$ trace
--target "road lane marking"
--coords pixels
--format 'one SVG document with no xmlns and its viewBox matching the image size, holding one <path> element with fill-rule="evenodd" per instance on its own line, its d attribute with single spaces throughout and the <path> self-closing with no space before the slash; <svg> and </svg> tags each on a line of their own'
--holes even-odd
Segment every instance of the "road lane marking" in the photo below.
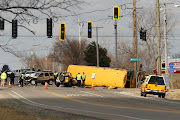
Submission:
<svg viewBox="0 0 180 120">
<path fill-rule="evenodd" d="M 114 101 L 112 102 L 115 103 L 119 103 L 120 104 L 121 103 L 130 104 L 134 105 L 133 104 L 141 106 L 145 107 L 143 106 L 148 107 L 161 109 L 165 110 L 164 109 L 173 111 L 174 110 L 176 109 L 171 109 L 167 108 L 157 107 L 144 104 L 140 104 L 132 102 L 126 102 L 118 101 Z M 113 101 L 108 100 L 101 99 L 97 99 L 95 100 L 91 99 L 91 101 L 98 101 L 96 100 L 100 101 L 111 102 Z M 79 98 L 81 99 L 90 99 L 88 98 Z M 73 97 L 77 99 L 79 99 L 77 97 Z M 71 98 L 72 98 L 72 97 L 71 96 Z"/>
<path fill-rule="evenodd" d="M 29 105 L 34 105 L 35 106 L 39 105 L 37 106 L 48 109 L 52 108 L 50 109 L 60 110 L 64 109 L 73 111 L 86 112 L 87 113 L 98 114 L 112 116 L 121 117 L 126 118 L 138 120 L 149 120 L 151 119 L 146 119 L 134 117 L 124 115 L 116 114 L 103 113 L 99 112 L 90 111 L 77 109 L 69 108 L 65 107 L 67 108 L 63 107 L 54 106 L 43 104 L 37 103 L 30 100 L 24 97 L 16 92 L 12 90 L 11 89 L 12 92 L 21 98 L 27 101 L 28 102 L 33 103 Z M 57 95 L 60 97 L 61 96 L 62 98 L 66 98 L 68 97 L 61 95 Z M 17 99 L 27 104 L 29 104 L 16 97 L 15 98 Z M 12 96 L 12 95 L 10 92 L 9 94 Z M 74 112 L 73 114 L 75 114 Z"/>
<path fill-rule="evenodd" d="M 24 97 L 12 90 L 11 90 L 13 93 L 26 100 L 32 103 L 36 103 Z"/>
<path fill-rule="evenodd" d="M 96 96 L 103 97 L 103 96 L 96 94 L 84 91 L 79 91 L 82 92 L 86 93 Z"/>
<path fill-rule="evenodd" d="M 70 94 L 66 95 L 71 97 L 72 96 L 76 96 L 79 97 L 77 96 L 81 97 L 81 96 L 85 97 L 89 96 L 93 96 L 94 95 L 82 94 Z"/>
<path fill-rule="evenodd" d="M 154 109 L 150 109 L 140 108 L 127 107 L 117 106 L 105 105 L 93 103 L 86 102 L 79 100 L 70 98 L 66 96 L 63 96 L 63 95 L 52 92 L 53 91 L 43 90 L 45 91 L 56 96 L 66 99 L 77 102 L 85 104 L 88 104 L 98 106 L 106 107 L 117 108 L 121 108 L 134 110 L 138 110 L 145 111 L 143 110 L 148 111 L 155 111 L 160 112 L 175 113 L 180 113 L 180 111 L 178 110 L 172 109 L 174 110 L 166 110 L 168 111 L 164 110 L 159 109 L 161 110 Z"/>
</svg>

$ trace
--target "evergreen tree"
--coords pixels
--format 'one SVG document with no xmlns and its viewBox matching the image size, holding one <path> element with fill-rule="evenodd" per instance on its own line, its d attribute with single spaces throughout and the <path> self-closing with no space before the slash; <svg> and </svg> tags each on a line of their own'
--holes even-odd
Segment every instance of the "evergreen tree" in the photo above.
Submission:
<svg viewBox="0 0 180 120">
<path fill-rule="evenodd" d="M 5 71 L 9 72 L 10 70 L 9 66 L 5 64 L 5 66 L 4 64 L 1 71 L 3 72 Z"/>
<path fill-rule="evenodd" d="M 87 65 L 93 66 L 97 66 L 97 55 L 96 48 L 96 44 L 94 41 L 89 44 L 88 45 L 85 50 L 84 52 L 85 56 L 84 60 L 89 64 Z M 107 55 L 107 51 L 106 49 L 101 47 L 100 45 L 99 48 L 99 66 L 102 67 L 109 67 L 110 65 L 111 60 Z"/>
</svg>

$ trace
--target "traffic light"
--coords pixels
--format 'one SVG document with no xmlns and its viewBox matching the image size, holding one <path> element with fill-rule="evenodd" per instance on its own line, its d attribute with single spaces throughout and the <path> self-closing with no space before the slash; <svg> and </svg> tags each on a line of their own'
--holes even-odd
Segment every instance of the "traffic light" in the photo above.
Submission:
<svg viewBox="0 0 180 120">
<path fill-rule="evenodd" d="M 4 30 L 4 20 L 0 20 L 0 30 Z"/>
<path fill-rule="evenodd" d="M 140 39 L 143 39 L 143 29 L 141 27 L 140 34 Z"/>
<path fill-rule="evenodd" d="M 114 6 L 113 9 L 113 19 L 119 19 L 119 7 L 118 6 Z"/>
<path fill-rule="evenodd" d="M 60 35 L 59 40 L 65 40 L 65 30 L 66 24 L 64 23 L 60 23 Z"/>
<path fill-rule="evenodd" d="M 51 19 L 47 18 L 47 34 L 48 38 L 52 38 L 52 19 L 50 18 Z"/>
<path fill-rule="evenodd" d="M 17 20 L 12 20 L 12 37 L 13 39 L 17 38 L 17 31 L 18 33 L 17 24 Z"/>
<path fill-rule="evenodd" d="M 143 36 L 142 40 L 145 41 L 146 41 L 146 31 L 143 32 Z"/>
<path fill-rule="evenodd" d="M 87 24 L 87 39 L 92 39 L 92 21 L 88 21 Z"/>
<path fill-rule="evenodd" d="M 142 27 L 140 30 L 140 39 L 143 39 L 141 40 L 146 41 L 146 29 L 145 31 Z"/>
</svg>

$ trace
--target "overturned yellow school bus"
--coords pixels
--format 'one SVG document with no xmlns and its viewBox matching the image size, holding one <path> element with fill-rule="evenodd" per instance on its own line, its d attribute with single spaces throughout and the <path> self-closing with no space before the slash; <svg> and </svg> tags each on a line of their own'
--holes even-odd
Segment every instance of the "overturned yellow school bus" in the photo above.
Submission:
<svg viewBox="0 0 180 120">
<path fill-rule="evenodd" d="M 102 67 L 84 66 L 78 65 L 69 65 L 67 72 L 70 72 L 74 78 L 75 78 L 78 73 L 81 73 L 79 74 L 83 75 L 83 71 L 86 75 L 86 78 L 85 85 L 87 85 L 91 86 L 92 84 L 92 83 L 97 86 L 104 86 L 109 87 L 109 86 L 121 88 L 125 88 L 125 86 L 127 78 L 127 70 L 117 69 L 108 68 Z"/>
</svg>

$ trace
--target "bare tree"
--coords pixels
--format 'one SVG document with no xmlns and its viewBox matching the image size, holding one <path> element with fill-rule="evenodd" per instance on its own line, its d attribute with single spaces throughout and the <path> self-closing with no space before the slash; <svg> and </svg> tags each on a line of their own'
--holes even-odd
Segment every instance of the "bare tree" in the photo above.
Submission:
<svg viewBox="0 0 180 120">
<path fill-rule="evenodd" d="M 24 58 L 25 63 L 23 64 L 27 64 L 25 65 L 32 69 L 33 68 L 37 69 L 35 70 L 39 69 L 43 70 L 46 69 L 45 62 L 46 64 L 46 59 L 43 57 L 39 57 L 36 55 L 32 55 L 34 56 L 28 56 Z"/>
<path fill-rule="evenodd" d="M 175 54 L 172 56 L 175 58 L 180 58 L 180 52 L 179 52 Z"/>
<path fill-rule="evenodd" d="M 82 0 L 1 0 L 0 3 L 0 19 L 4 20 L 9 23 L 12 23 L 12 19 L 16 19 L 21 23 L 26 22 L 24 23 L 30 24 L 30 20 L 31 21 L 34 23 L 38 23 L 36 22 L 40 19 L 48 18 L 52 18 L 55 22 L 59 17 L 65 17 L 72 14 L 73 10 L 73 7 L 79 7 L 80 4 L 83 4 Z M 6 44 L 0 44 L 0 48 L 7 52 L 13 53 L 14 55 L 18 55 Z M 26 29 L 32 33 L 35 34 L 35 32 L 29 28 L 24 24 L 19 24 L 18 26 Z"/>
<path fill-rule="evenodd" d="M 137 30 L 140 31 L 140 29 L 141 27 L 147 30 L 146 39 L 147 37 L 146 41 L 139 42 L 139 49 L 143 51 L 145 51 L 138 55 L 142 56 L 141 62 L 145 68 L 146 71 L 152 72 L 153 71 L 149 68 L 156 68 L 157 64 L 158 55 L 157 47 L 158 49 L 157 42 L 157 25 L 156 10 L 152 8 L 153 9 L 151 9 L 147 11 L 142 11 L 138 14 L 137 19 Z M 168 34 L 172 33 L 174 28 L 176 24 L 176 20 L 174 17 L 173 13 L 167 13 L 167 32 Z M 160 17 L 162 17 L 161 20 L 160 25 L 161 23 L 161 32 L 160 30 L 161 38 L 161 52 L 164 48 L 164 42 L 163 38 L 164 28 L 163 16 Z M 137 33 L 139 34 L 139 32 Z"/>
<path fill-rule="evenodd" d="M 126 69 L 133 68 L 133 64 L 130 60 L 131 57 L 132 59 L 133 55 L 133 47 L 123 41 L 127 41 L 125 40 L 121 41 L 119 41 L 118 48 L 118 64 L 119 68 L 124 69 Z M 111 57 L 112 62 L 111 63 L 111 67 L 115 67 L 115 61 L 113 57 Z"/>
<path fill-rule="evenodd" d="M 66 67 L 71 64 L 74 64 L 83 65 L 87 63 L 83 60 L 84 56 L 83 50 L 84 51 L 87 45 L 87 40 L 81 40 L 81 45 L 78 40 L 73 40 L 67 39 L 63 41 L 59 41 L 59 40 L 55 42 L 52 50 L 52 54 L 54 58 L 54 62 L 55 61 L 58 63 L 64 64 L 65 66 Z"/>
</svg>

